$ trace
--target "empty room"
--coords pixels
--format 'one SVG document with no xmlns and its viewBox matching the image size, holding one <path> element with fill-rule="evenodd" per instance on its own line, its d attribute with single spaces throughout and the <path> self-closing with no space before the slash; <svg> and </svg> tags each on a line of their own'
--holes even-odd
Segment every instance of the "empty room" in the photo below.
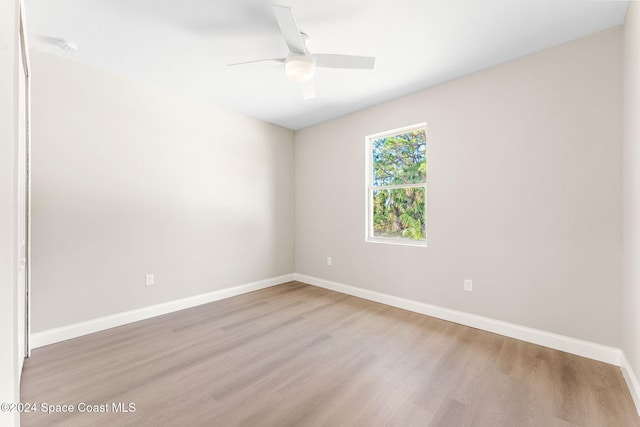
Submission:
<svg viewBox="0 0 640 427">
<path fill-rule="evenodd" d="M 120 1 L 98 0 L 3 0 L 0 4 L 0 362 L 0 426 L 640 426 L 640 3 L 632 1 L 506 0 L 295 1 L 251 0 Z"/>
</svg>

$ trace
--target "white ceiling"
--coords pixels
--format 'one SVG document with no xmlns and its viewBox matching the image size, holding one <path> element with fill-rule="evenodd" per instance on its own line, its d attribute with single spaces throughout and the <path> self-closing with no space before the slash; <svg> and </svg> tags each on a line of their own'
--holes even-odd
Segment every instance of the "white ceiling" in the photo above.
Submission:
<svg viewBox="0 0 640 427">
<path fill-rule="evenodd" d="M 286 79 L 281 63 L 261 63 L 226 68 L 227 63 L 286 56 L 287 48 L 281 37 L 271 8 L 272 0 L 26 0 L 29 36 L 32 46 L 193 96 L 205 101 L 292 129 L 299 129 L 364 108 L 623 23 L 628 1 L 526 0 L 275 0 L 277 4 L 292 6 L 300 28 L 311 37 L 309 49 L 315 53 L 335 53 L 377 57 L 374 70 L 318 69 L 314 78 L 317 98 L 304 101 L 298 87 Z M 39 39 L 37 35 L 64 38 L 78 45 L 77 52 L 66 52 Z"/>
</svg>

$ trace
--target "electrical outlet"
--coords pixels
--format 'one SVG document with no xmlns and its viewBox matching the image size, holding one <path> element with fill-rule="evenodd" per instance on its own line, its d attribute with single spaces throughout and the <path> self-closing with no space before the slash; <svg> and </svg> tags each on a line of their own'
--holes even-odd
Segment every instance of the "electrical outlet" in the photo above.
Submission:
<svg viewBox="0 0 640 427">
<path fill-rule="evenodd" d="M 470 292 L 472 292 L 472 280 L 466 279 L 464 281 L 464 290 Z"/>
<path fill-rule="evenodd" d="M 327 257 L 327 265 L 330 266 L 332 265 L 332 257 L 328 256 L 330 257 Z"/>
<path fill-rule="evenodd" d="M 154 280 L 154 274 L 150 273 L 145 275 L 145 285 L 148 286 L 154 285 L 155 281 Z"/>
</svg>

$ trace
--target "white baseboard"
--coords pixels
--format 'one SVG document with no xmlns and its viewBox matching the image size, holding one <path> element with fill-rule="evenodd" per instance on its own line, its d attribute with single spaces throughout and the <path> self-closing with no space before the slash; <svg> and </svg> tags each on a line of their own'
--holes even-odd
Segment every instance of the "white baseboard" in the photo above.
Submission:
<svg viewBox="0 0 640 427">
<path fill-rule="evenodd" d="M 548 332 L 476 315 L 432 305 L 348 285 L 296 273 L 295 280 L 305 283 L 399 308 L 487 331 L 528 342 L 604 362 L 621 367 L 622 353 L 620 349 Z"/>
<path fill-rule="evenodd" d="M 624 368 L 622 353 L 619 349 L 565 336 L 484 317 L 373 291 L 296 273 L 272 278 L 151 306 L 86 321 L 58 328 L 33 333 L 30 338 L 31 347 L 36 348 L 111 328 L 215 301 L 262 289 L 295 280 L 316 286 L 426 315 L 529 342 L 615 365 Z M 640 386 L 633 389 L 638 383 L 628 363 L 625 375 L 635 398 L 640 395 Z"/>
<path fill-rule="evenodd" d="M 237 286 L 164 303 L 102 317 L 74 324 L 31 334 L 30 339 L 31 348 L 36 348 L 100 331 L 138 321 L 188 308 L 235 296 L 266 288 L 294 280 L 294 274 L 285 275 Z"/>
<path fill-rule="evenodd" d="M 621 357 L 621 369 L 626 382 L 636 407 L 637 412 L 640 416 L 640 384 L 635 374 L 623 351 Z"/>
</svg>

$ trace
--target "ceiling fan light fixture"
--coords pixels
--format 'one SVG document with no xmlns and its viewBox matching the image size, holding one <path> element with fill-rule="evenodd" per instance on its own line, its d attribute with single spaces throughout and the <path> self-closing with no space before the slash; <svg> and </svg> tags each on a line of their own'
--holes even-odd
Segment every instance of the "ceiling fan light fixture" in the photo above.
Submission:
<svg viewBox="0 0 640 427">
<path fill-rule="evenodd" d="M 312 57 L 307 55 L 290 55 L 285 62 L 285 73 L 290 80 L 297 82 L 305 82 L 312 79 L 315 71 L 315 63 Z"/>
</svg>

